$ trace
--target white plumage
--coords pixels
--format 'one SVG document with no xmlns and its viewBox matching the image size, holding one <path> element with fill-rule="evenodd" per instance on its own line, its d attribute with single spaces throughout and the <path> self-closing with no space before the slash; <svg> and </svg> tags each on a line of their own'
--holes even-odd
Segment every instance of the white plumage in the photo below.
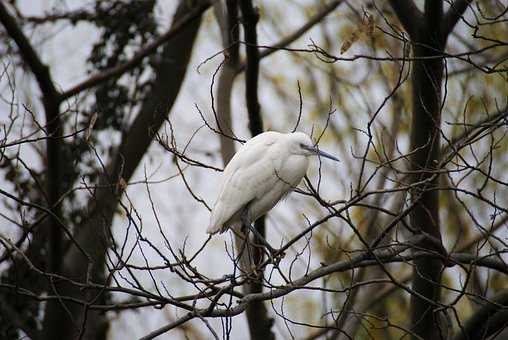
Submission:
<svg viewBox="0 0 508 340">
<path fill-rule="evenodd" d="M 336 158 L 319 150 L 314 146 L 310 137 L 303 133 L 299 132 L 285 134 L 271 131 L 260 134 L 250 140 L 242 146 L 227 165 L 223 173 L 219 194 L 211 213 L 210 223 L 207 232 L 211 234 L 225 231 L 229 228 L 234 228 L 242 225 L 242 213 L 247 223 L 252 223 L 272 209 L 280 199 L 297 186 L 306 173 L 309 165 L 309 156 L 319 155 L 336 160 Z"/>
<path fill-rule="evenodd" d="M 266 132 L 256 136 L 243 145 L 226 166 L 222 175 L 222 181 L 218 197 L 213 207 L 207 233 L 212 234 L 232 229 L 234 233 L 236 254 L 238 261 L 238 267 L 243 273 L 248 275 L 256 270 L 256 259 L 254 246 L 249 235 L 249 229 L 252 223 L 265 214 L 276 205 L 279 200 L 297 186 L 305 175 L 309 164 L 309 156 L 319 155 L 336 160 L 338 159 L 317 149 L 313 144 L 311 138 L 305 134 L 300 132 L 286 134 L 275 132 Z M 259 234 L 259 239 L 273 255 L 274 250 Z M 255 229 L 251 230 L 256 233 Z"/>
</svg>

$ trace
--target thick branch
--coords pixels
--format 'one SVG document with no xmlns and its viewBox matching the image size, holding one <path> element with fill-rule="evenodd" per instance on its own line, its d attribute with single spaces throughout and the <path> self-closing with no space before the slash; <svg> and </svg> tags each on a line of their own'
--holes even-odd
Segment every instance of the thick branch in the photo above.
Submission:
<svg viewBox="0 0 508 340">
<path fill-rule="evenodd" d="M 428 45 L 434 47 L 435 55 L 437 51 L 445 50 L 440 46 L 446 41 L 441 31 L 441 25 L 443 17 L 443 0 L 425 0 L 425 11 L 424 15 L 425 21 L 425 25 L 419 33 L 421 36 L 417 38 L 417 43 L 421 43 L 426 44 L 425 40 L 430 39 L 431 43 Z M 421 41 L 422 38 L 425 41 Z"/>
<path fill-rule="evenodd" d="M 249 120 L 249 129 L 253 137 L 263 132 L 263 123 L 258 96 L 259 63 L 260 59 L 257 40 L 256 26 L 259 19 L 259 12 L 254 8 L 251 0 L 243 0 L 239 2 L 242 13 L 244 32 L 244 39 L 246 43 L 246 70 L 245 81 L 246 87 L 245 92 L 247 108 Z M 275 336 L 271 329 L 273 324 L 273 319 L 270 318 L 265 304 L 260 300 L 249 305 L 246 309 L 247 319 L 252 340 L 264 340 L 275 339 Z M 262 281 L 263 271 L 258 271 L 257 280 L 245 287 L 250 290 L 245 293 L 260 293 L 263 289 Z M 260 235 L 265 238 L 266 234 L 265 221 L 265 217 L 256 220 L 255 227 Z M 254 263 L 261 263 L 263 259 L 263 252 L 259 249 L 253 248 Z"/>
<path fill-rule="evenodd" d="M 336 0 L 325 6 L 322 10 L 312 17 L 304 24 L 298 29 L 293 32 L 273 45 L 269 48 L 265 49 L 259 53 L 259 60 L 269 56 L 274 53 L 282 50 L 293 42 L 300 38 L 300 37 L 317 24 L 321 22 L 324 18 L 336 9 L 340 4 L 344 2 L 343 0 Z M 246 63 L 241 63 L 236 70 L 237 75 L 245 71 L 247 66 Z"/>
<path fill-rule="evenodd" d="M 424 19 L 423 14 L 416 6 L 412 0 L 390 0 L 389 2 L 392 8 L 396 14 L 403 27 L 413 40 L 417 35 L 418 31 Z"/>
<path fill-rule="evenodd" d="M 257 38 L 256 25 L 259 19 L 259 15 L 257 11 L 253 6 L 251 1 L 240 1 L 240 4 L 243 16 L 243 23 L 246 46 L 246 63 L 247 67 L 246 72 L 246 100 L 249 118 L 249 126 L 252 136 L 258 135 L 263 132 L 263 124 L 258 97 L 259 58 L 259 53 L 257 45 Z"/>
<path fill-rule="evenodd" d="M 172 25 L 168 31 L 152 42 L 148 44 L 139 51 L 127 62 L 113 67 L 91 76 L 87 79 L 61 94 L 61 99 L 64 100 L 76 95 L 83 91 L 95 86 L 112 78 L 120 76 L 140 64 L 144 58 L 156 52 L 157 48 L 158 48 L 176 36 L 182 30 L 194 22 L 198 18 L 210 7 L 210 3 L 207 1 L 200 1 L 198 5 L 189 12 L 185 14 Z"/>
<path fill-rule="evenodd" d="M 2 23 L 10 37 L 15 41 L 23 60 L 29 67 L 33 73 L 42 92 L 44 97 L 57 97 L 58 95 L 50 75 L 48 67 L 42 63 L 37 53 L 14 19 L 9 13 L 4 2 L 0 2 L 0 22 Z"/>
<path fill-rule="evenodd" d="M 155 135 L 164 122 L 176 99 L 184 79 L 201 21 L 199 15 L 194 17 L 189 23 L 175 34 L 161 52 L 161 57 L 154 66 L 155 79 L 151 85 L 150 95 L 144 98 L 139 112 L 128 130 L 124 135 L 120 145 L 107 169 L 109 173 L 102 176 L 101 183 L 105 185 L 97 190 L 88 203 L 89 216 L 76 229 L 75 239 L 93 258 L 92 264 L 74 246 L 70 247 L 65 257 L 64 270 L 65 275 L 75 280 L 86 280 L 91 279 L 97 282 L 102 282 L 111 226 L 117 207 L 118 198 L 122 194 L 124 187 L 115 185 L 122 179 L 127 183 L 144 156 Z M 68 339 L 77 337 L 76 330 L 66 310 L 70 310 L 73 317 L 85 326 L 84 339 L 95 339 L 100 328 L 102 314 L 90 311 L 75 305 L 62 306 L 60 302 L 48 303 L 47 315 L 57 315 L 60 319 L 45 322 L 45 339 Z M 101 296 L 96 296 L 91 292 L 84 291 L 64 283 L 57 285 L 57 294 L 75 297 L 85 300 L 92 299 L 100 301 Z M 173 23 L 170 32 L 176 32 L 175 26 L 180 28 L 181 22 L 179 18 L 188 18 L 190 13 L 196 13 L 196 7 L 189 7 L 189 1 L 181 0 L 173 19 Z M 195 5 L 201 10 L 207 2 L 202 1 Z"/>
<path fill-rule="evenodd" d="M 441 31 L 445 39 L 453 30 L 453 29 L 468 7 L 472 0 L 456 0 L 451 2 L 451 5 L 447 12 L 442 20 Z"/>
<path fill-rule="evenodd" d="M 443 0 L 425 0 L 425 4 L 424 8 L 425 12 L 424 15 L 428 25 L 429 25 L 429 28 L 433 29 L 437 27 L 438 28 L 440 27 L 437 23 L 441 22 L 443 14 Z"/>
<path fill-rule="evenodd" d="M 482 339 L 486 339 L 490 336 L 506 327 L 508 322 L 508 290 L 505 289 L 494 297 L 489 299 L 488 301 L 482 302 L 483 306 L 474 313 L 461 329 L 460 328 L 453 339 L 456 340 Z"/>
<path fill-rule="evenodd" d="M 173 329 L 181 325 L 194 318 L 194 314 L 189 312 L 185 316 L 180 318 L 174 322 L 157 329 L 150 333 L 140 338 L 139 340 L 148 340 L 153 339 L 163 334 L 168 332 Z"/>
<path fill-rule="evenodd" d="M 410 35 L 413 45 L 413 52 L 415 59 L 412 63 L 412 116 L 410 146 L 411 150 L 418 150 L 411 155 L 411 170 L 415 171 L 415 175 L 410 179 L 414 183 L 430 180 L 422 186 L 413 189 L 411 193 L 411 201 L 417 203 L 410 216 L 412 227 L 433 237 L 437 242 L 441 242 L 439 206 L 439 193 L 433 189 L 438 182 L 439 178 L 433 174 L 440 156 L 441 102 L 442 81 L 444 68 L 442 58 L 434 58 L 444 52 L 444 41 L 440 32 L 440 24 L 442 17 L 443 0 L 426 0 L 424 15 L 417 9 L 413 1 L 401 0 L 391 0 L 390 3 L 396 13 L 399 20 Z M 442 261 L 426 257 L 414 259 L 415 266 L 413 276 L 411 303 L 412 330 L 415 338 L 434 339 L 441 337 L 439 324 L 439 317 L 433 308 L 440 298 L 440 285 L 442 269 Z M 423 242 L 420 247 L 427 247 Z"/>
<path fill-rule="evenodd" d="M 60 153 L 60 143 L 58 138 L 61 134 L 62 124 L 59 114 L 59 95 L 55 87 L 48 67 L 42 62 L 37 53 L 14 19 L 9 13 L 4 4 L 0 2 L 0 21 L 4 26 L 8 34 L 15 42 L 18 47 L 20 55 L 35 77 L 42 94 L 42 100 L 45 112 L 46 124 L 46 134 L 52 138 L 48 138 L 46 143 L 47 147 L 46 188 L 48 200 L 48 205 L 52 212 L 54 217 L 60 216 L 59 208 L 57 203 L 60 197 L 61 187 L 60 169 L 61 165 Z M 45 232 L 49 235 L 48 253 L 49 270 L 59 273 L 62 256 L 62 232 L 56 219 L 51 217 L 46 224 Z M 42 237 L 46 237 L 43 232 Z"/>
<path fill-rule="evenodd" d="M 294 291 L 302 289 L 312 282 L 325 276 L 354 269 L 373 266 L 377 266 L 383 263 L 394 263 L 396 262 L 407 263 L 418 258 L 432 258 L 441 256 L 441 254 L 422 251 L 417 252 L 407 255 L 401 255 L 401 253 L 411 248 L 409 244 L 400 244 L 390 248 L 374 250 L 373 252 L 367 252 L 356 255 L 346 260 L 342 260 L 316 269 L 285 285 L 274 288 L 267 292 L 253 293 L 245 295 L 238 304 L 233 307 L 212 309 L 206 308 L 194 310 L 195 315 L 202 317 L 222 317 L 240 315 L 252 302 L 271 300 L 285 296 Z M 508 266 L 494 256 L 492 259 L 479 257 L 469 254 L 461 254 L 457 253 L 450 255 L 451 259 L 459 263 L 475 263 L 475 265 L 498 269 L 501 267 L 503 272 L 508 274 Z M 159 335 L 172 329 L 171 325 L 180 324 L 176 321 L 150 333 Z M 393 284 L 396 288 L 405 290 L 415 294 L 399 280 Z M 186 321 L 190 319 L 188 314 L 179 319 Z M 437 307 L 443 307 L 437 302 L 432 306 Z"/>
<path fill-rule="evenodd" d="M 231 96 L 236 74 L 235 71 L 239 62 L 239 48 L 238 11 L 237 0 L 227 0 L 227 9 L 222 8 L 223 4 L 218 1 L 215 6 L 216 15 L 222 34 L 222 42 L 223 46 L 226 50 L 226 58 L 222 66 L 217 88 L 217 110 L 216 114 L 217 124 L 222 134 L 220 135 L 221 155 L 225 166 L 233 156 L 235 152 L 235 146 L 233 140 L 227 136 L 235 135 L 232 130 L 231 105 Z M 227 16 L 220 15 L 225 12 Z"/>
</svg>

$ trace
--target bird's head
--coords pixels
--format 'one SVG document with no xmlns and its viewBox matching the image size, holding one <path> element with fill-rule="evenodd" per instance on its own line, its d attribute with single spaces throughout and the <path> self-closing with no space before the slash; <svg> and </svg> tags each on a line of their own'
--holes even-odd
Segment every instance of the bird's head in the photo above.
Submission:
<svg viewBox="0 0 508 340">
<path fill-rule="evenodd" d="M 320 156 L 334 160 L 339 162 L 339 159 L 330 154 L 320 150 L 314 144 L 311 139 L 307 134 L 300 132 L 297 132 L 289 134 L 289 142 L 291 151 L 295 154 L 307 156 Z"/>
</svg>

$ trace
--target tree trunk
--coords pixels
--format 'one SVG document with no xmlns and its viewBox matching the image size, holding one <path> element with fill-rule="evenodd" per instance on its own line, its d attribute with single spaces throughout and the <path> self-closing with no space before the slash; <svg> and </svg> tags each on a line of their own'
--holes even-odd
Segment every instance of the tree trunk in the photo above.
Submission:
<svg viewBox="0 0 508 340">
<path fill-rule="evenodd" d="M 439 26 L 442 15 L 442 1 L 431 2 L 427 0 L 425 8 L 425 17 L 415 32 L 416 36 L 412 37 L 413 41 L 413 53 L 415 58 L 412 71 L 412 106 L 411 151 L 418 150 L 411 157 L 411 170 L 418 172 L 413 176 L 412 183 L 427 180 L 433 176 L 440 159 L 441 92 L 443 71 L 443 60 L 440 56 L 444 49 Z M 438 183 L 438 175 L 433 180 L 422 186 L 418 186 L 412 193 L 412 200 L 420 200 L 410 216 L 412 226 L 417 230 L 427 234 L 441 242 L 438 191 L 433 189 Z M 420 258 L 415 260 L 412 289 L 420 295 L 431 301 L 439 302 L 442 267 L 442 260 L 434 258 Z M 412 332 L 426 339 L 439 339 L 441 334 L 434 304 L 413 294 L 411 298 Z"/>
<path fill-rule="evenodd" d="M 109 188 L 98 189 L 88 204 L 90 213 L 89 218 L 77 228 L 75 238 L 77 242 L 91 257 L 91 263 L 74 244 L 66 253 L 63 266 L 65 275 L 75 280 L 84 281 L 89 272 L 91 281 L 98 283 L 106 283 L 104 275 L 106 254 L 110 238 L 110 231 L 118 200 L 124 189 L 117 185 L 121 177 L 127 183 L 152 141 L 155 133 L 162 125 L 177 97 L 185 75 L 201 21 L 200 16 L 187 26 L 181 32 L 165 45 L 158 63 L 154 68 L 156 75 L 151 94 L 143 102 L 139 113 L 124 137 L 111 165 L 106 168 L 110 173 L 101 180 L 101 184 L 112 184 Z M 60 301 L 49 301 L 47 306 L 43 328 L 43 339 L 72 339 L 83 333 L 83 339 L 105 339 L 108 323 L 103 313 L 92 311 L 79 304 Z M 83 291 L 67 283 L 54 282 L 55 291 L 49 293 L 73 297 L 93 303 L 103 302 L 107 296 L 101 291 Z M 189 1 L 182 0 L 174 16 L 173 23 L 192 9 Z"/>
</svg>

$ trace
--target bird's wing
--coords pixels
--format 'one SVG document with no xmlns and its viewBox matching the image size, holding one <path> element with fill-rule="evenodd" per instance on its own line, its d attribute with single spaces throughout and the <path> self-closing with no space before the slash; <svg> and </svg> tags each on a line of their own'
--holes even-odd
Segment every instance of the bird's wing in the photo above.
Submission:
<svg viewBox="0 0 508 340">
<path fill-rule="evenodd" d="M 219 196 L 212 210 L 209 226 L 207 232 L 212 234 L 220 231 L 224 231 L 228 226 L 224 226 L 235 214 L 240 213 L 244 207 L 277 181 L 274 172 L 273 166 L 269 156 L 268 150 L 278 137 L 279 133 L 273 132 L 269 132 L 255 137 L 242 146 L 225 168 Z"/>
</svg>

